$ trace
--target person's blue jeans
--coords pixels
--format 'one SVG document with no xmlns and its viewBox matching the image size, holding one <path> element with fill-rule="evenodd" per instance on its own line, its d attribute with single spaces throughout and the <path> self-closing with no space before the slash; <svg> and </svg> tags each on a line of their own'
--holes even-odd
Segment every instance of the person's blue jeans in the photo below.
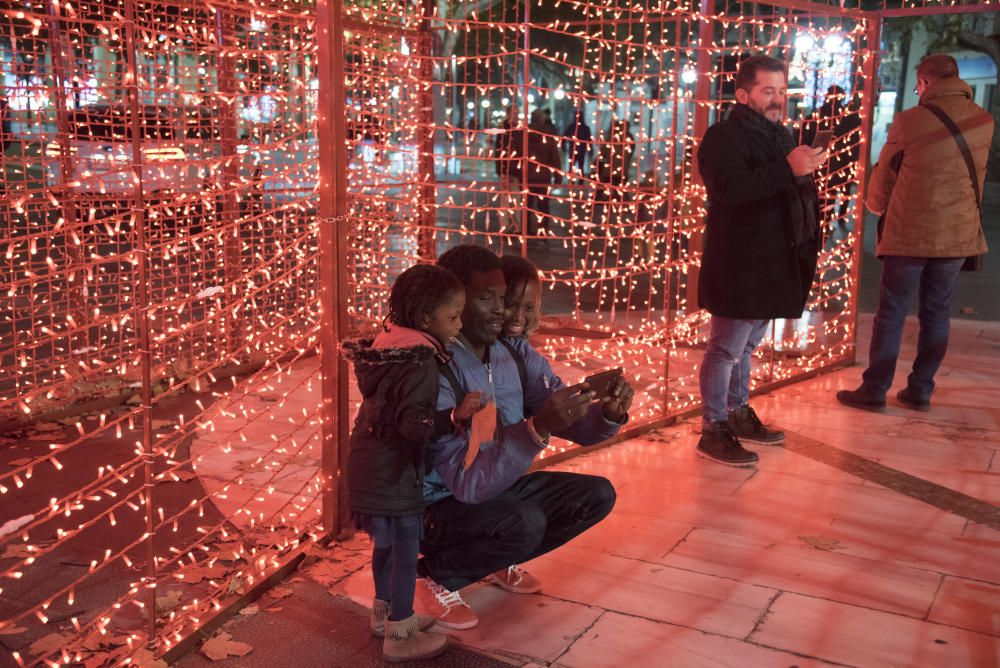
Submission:
<svg viewBox="0 0 1000 668">
<path fill-rule="evenodd" d="M 908 382 L 910 398 L 921 403 L 929 400 L 934 388 L 934 377 L 944 358 L 947 349 L 950 326 L 949 310 L 955 286 L 964 258 L 925 258 L 894 256 L 883 257 L 879 303 L 874 322 L 869 354 L 869 365 L 863 375 L 862 392 L 876 399 L 884 399 L 892 384 L 905 320 L 914 291 L 918 291 L 918 309 L 919 331 L 916 356 Z"/>
<path fill-rule="evenodd" d="M 770 321 L 735 319 L 712 315 L 710 325 L 710 336 L 700 370 L 700 389 L 703 407 L 703 422 L 707 424 L 727 420 L 729 411 L 748 404 L 752 354 L 766 334 Z"/>
</svg>

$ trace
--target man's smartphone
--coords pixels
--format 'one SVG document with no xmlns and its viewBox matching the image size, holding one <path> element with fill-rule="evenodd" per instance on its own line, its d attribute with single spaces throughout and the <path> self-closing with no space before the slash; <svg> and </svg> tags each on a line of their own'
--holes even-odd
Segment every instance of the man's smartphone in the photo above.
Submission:
<svg viewBox="0 0 1000 668">
<path fill-rule="evenodd" d="M 828 150 L 833 138 L 833 130 L 818 130 L 813 140 L 812 145 L 813 148 L 820 148 L 824 150 Z"/>
<path fill-rule="evenodd" d="M 604 371 L 588 376 L 583 380 L 590 386 L 590 391 L 595 392 L 595 398 L 602 399 L 609 396 L 618 378 L 623 375 L 623 368 L 617 368 Z"/>
</svg>

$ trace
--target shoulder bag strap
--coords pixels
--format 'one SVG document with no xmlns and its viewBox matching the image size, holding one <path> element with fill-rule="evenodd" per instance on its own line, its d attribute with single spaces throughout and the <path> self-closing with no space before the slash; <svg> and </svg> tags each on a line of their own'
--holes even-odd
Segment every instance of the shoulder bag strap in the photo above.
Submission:
<svg viewBox="0 0 1000 668">
<path fill-rule="evenodd" d="M 439 368 L 439 372 L 446 378 L 453 391 L 456 407 L 460 406 L 466 395 L 466 392 L 458 378 L 448 362 Z"/>
<path fill-rule="evenodd" d="M 511 343 L 502 338 L 498 338 L 501 344 L 506 348 L 517 365 L 519 377 L 523 394 L 526 388 L 527 374 L 526 363 L 524 359 L 514 347 Z"/>
<path fill-rule="evenodd" d="M 962 133 L 955 123 L 945 112 L 935 105 L 925 103 L 922 106 L 932 112 L 947 128 L 956 142 L 965 161 L 971 178 L 976 199 L 977 207 L 981 212 L 982 202 L 979 182 L 972 156 L 971 151 Z"/>
</svg>

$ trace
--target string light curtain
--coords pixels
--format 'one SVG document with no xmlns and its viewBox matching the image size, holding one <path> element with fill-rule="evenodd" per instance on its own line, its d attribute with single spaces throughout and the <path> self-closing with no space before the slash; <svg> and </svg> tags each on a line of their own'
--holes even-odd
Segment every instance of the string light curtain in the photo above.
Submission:
<svg viewBox="0 0 1000 668">
<path fill-rule="evenodd" d="M 771 3 L 431 1 L 302 2 L 25 1 L 0 9 L 0 65 L 4 94 L 0 254 L 0 414 L 11 459 L 0 473 L 0 639 L 20 665 L 139 661 L 152 654 L 170 657 L 244 595 L 319 537 L 344 527 L 339 463 L 356 398 L 336 349 L 337 337 L 372 331 L 382 322 L 390 283 L 401 270 L 460 242 L 528 256 L 542 269 L 544 318 L 535 342 L 568 381 L 609 366 L 624 366 L 638 391 L 631 425 L 648 427 L 697 409 L 697 373 L 708 322 L 695 300 L 705 195 L 692 159 L 702 133 L 732 103 L 732 78 L 742 52 L 768 52 L 791 65 L 789 124 L 799 132 L 857 115 L 860 124 L 833 144 L 840 168 L 821 172 L 825 241 L 813 296 L 801 320 L 778 322 L 758 353 L 754 383 L 759 389 L 852 361 L 861 210 L 855 185 L 862 180 L 875 84 L 878 17 L 855 9 L 789 0 Z M 816 116 L 827 86 L 842 85 L 849 103 L 830 117 Z M 577 111 L 591 133 L 566 136 Z M 556 442 L 542 459 L 560 456 L 572 446 Z"/>
</svg>

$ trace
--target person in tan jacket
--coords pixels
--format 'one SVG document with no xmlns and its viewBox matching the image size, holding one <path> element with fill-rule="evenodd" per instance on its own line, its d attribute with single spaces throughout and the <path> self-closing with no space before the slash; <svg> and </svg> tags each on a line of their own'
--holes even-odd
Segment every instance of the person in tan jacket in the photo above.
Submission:
<svg viewBox="0 0 1000 668">
<path fill-rule="evenodd" d="M 916 357 L 905 388 L 895 395 L 904 407 L 922 411 L 929 410 L 935 377 L 948 347 L 950 303 L 959 272 L 966 258 L 988 251 L 981 225 L 981 197 L 994 127 L 993 116 L 974 103 L 972 88 L 958 76 L 956 59 L 944 54 L 930 54 L 917 66 L 917 89 L 920 105 L 896 115 L 869 184 L 866 199 L 867 208 L 880 217 L 875 255 L 883 260 L 879 303 L 874 322 L 867 369 L 859 389 L 838 391 L 838 402 L 854 408 L 884 412 L 895 370 L 904 323 L 914 291 L 919 295 L 918 317 L 920 328 Z M 962 151 L 947 125 L 930 109 L 931 105 L 945 114 L 957 127 L 968 147 L 975 170 L 975 184 Z"/>
</svg>

